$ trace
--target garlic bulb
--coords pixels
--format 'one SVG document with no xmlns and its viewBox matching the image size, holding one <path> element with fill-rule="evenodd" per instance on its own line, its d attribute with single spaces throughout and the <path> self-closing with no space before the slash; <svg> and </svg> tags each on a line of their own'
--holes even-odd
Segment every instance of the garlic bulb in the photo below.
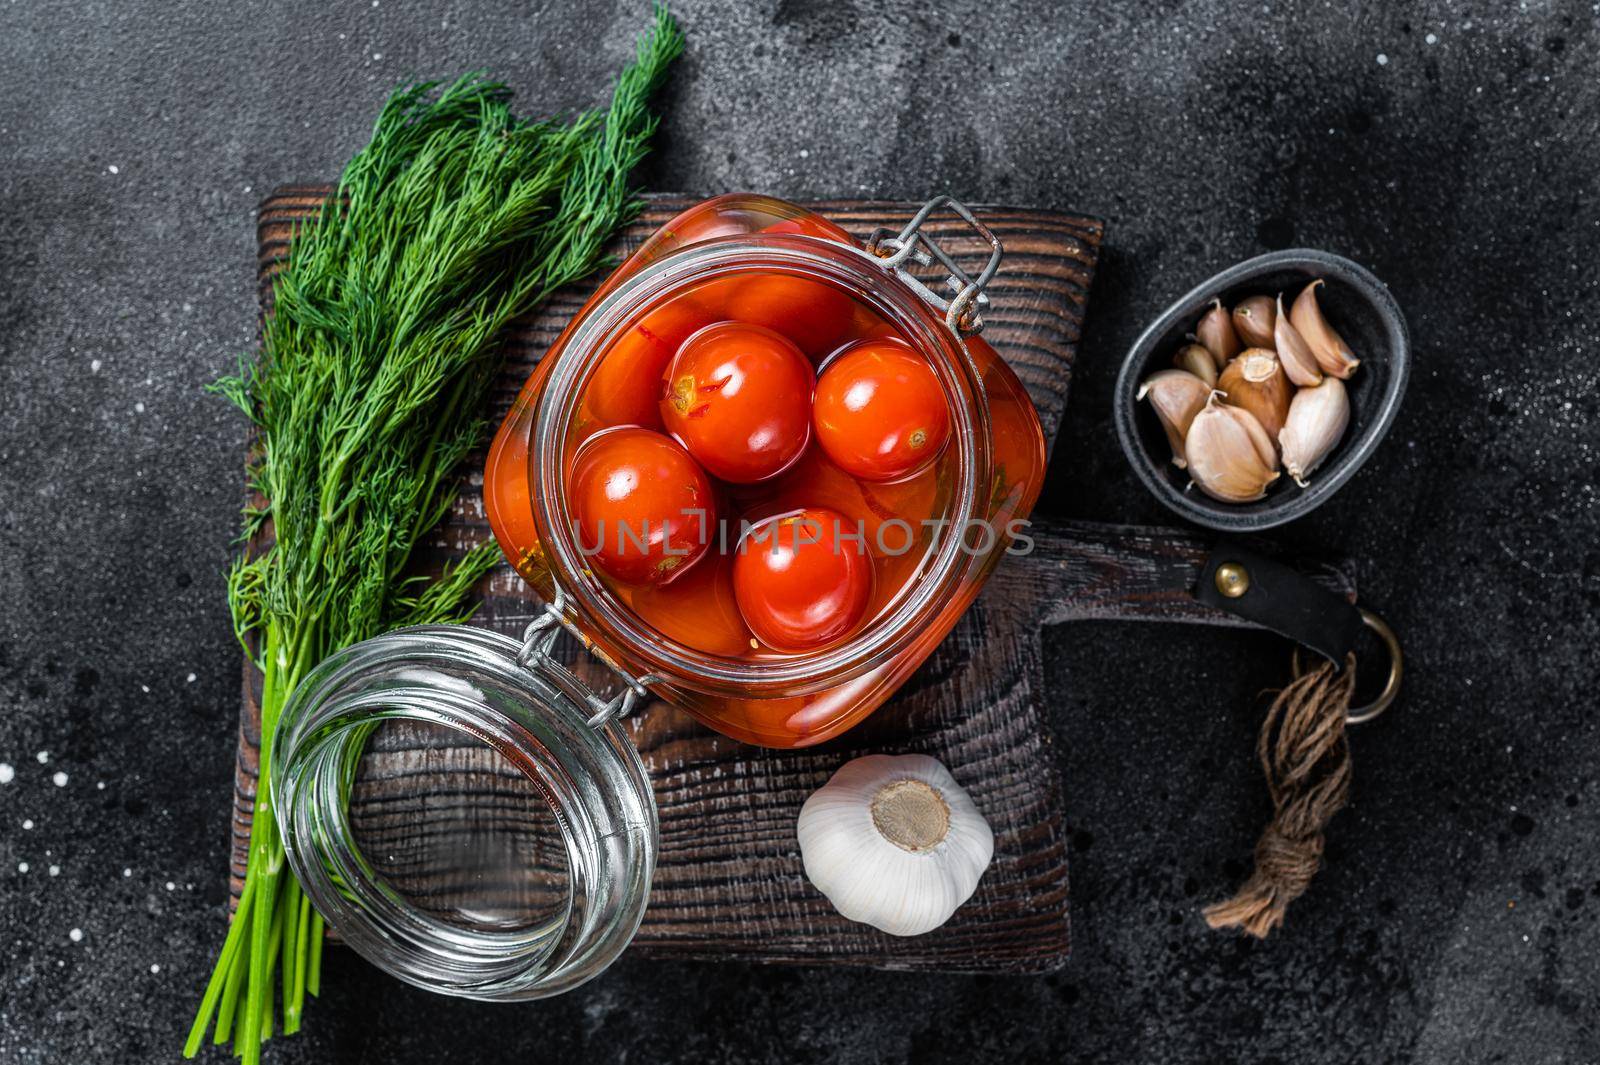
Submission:
<svg viewBox="0 0 1600 1065">
<path fill-rule="evenodd" d="M 1204 407 L 1212 389 L 1203 380 L 1183 370 L 1174 369 L 1155 373 L 1141 384 L 1136 396 L 1136 401 L 1148 398 L 1166 434 L 1173 453 L 1172 462 L 1181 470 L 1187 466 L 1184 450 L 1184 441 L 1193 417 Z"/>
<path fill-rule="evenodd" d="M 1214 393 L 1204 409 L 1193 419 L 1185 444 L 1191 478 L 1206 494 L 1224 502 L 1251 502 L 1263 498 L 1267 487 L 1280 476 L 1275 446 L 1253 414 L 1246 409 L 1221 402 L 1220 393 Z"/>
<path fill-rule="evenodd" d="M 1293 390 L 1277 357 L 1269 350 L 1251 347 L 1232 360 L 1219 377 L 1217 386 L 1229 404 L 1246 409 L 1255 416 L 1271 441 L 1275 439 L 1287 416 Z"/>
<path fill-rule="evenodd" d="M 993 833 L 976 806 L 941 763 L 923 754 L 897 756 L 873 755 L 852 759 L 806 801 L 799 816 L 797 834 L 807 877 L 844 917 L 898 936 L 919 935 L 939 927 L 972 895 L 993 854 Z"/>
<path fill-rule="evenodd" d="M 1316 295 L 1316 288 L 1326 282 L 1319 279 L 1307 285 L 1297 297 L 1290 311 L 1292 324 L 1305 341 L 1324 372 L 1342 379 L 1348 379 L 1360 363 L 1349 347 L 1323 316 Z"/>
<path fill-rule="evenodd" d="M 1307 487 L 1309 474 L 1316 469 L 1342 438 L 1349 421 L 1350 409 L 1346 387 L 1338 377 L 1327 376 L 1318 386 L 1299 389 L 1291 402 L 1285 425 L 1278 435 L 1282 450 L 1282 460 L 1287 471 L 1301 487 Z"/>
</svg>

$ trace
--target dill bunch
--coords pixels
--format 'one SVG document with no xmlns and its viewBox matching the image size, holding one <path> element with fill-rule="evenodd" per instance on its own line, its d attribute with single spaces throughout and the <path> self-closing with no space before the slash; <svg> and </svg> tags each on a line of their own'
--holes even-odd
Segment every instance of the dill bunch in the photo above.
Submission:
<svg viewBox="0 0 1600 1065">
<path fill-rule="evenodd" d="M 268 767 L 278 714 L 302 677 L 329 653 L 396 627 L 464 620 L 471 612 L 470 591 L 499 559 L 494 543 L 480 545 L 435 578 L 417 577 L 407 569 L 413 549 L 444 516 L 454 498 L 460 462 L 483 437 L 485 396 L 500 363 L 498 341 L 507 323 L 600 264 L 605 240 L 641 206 L 627 184 L 657 124 L 647 105 L 684 43 L 674 19 L 660 6 L 606 108 L 565 120 L 530 121 L 513 117 L 508 88 L 477 75 L 398 90 L 383 106 L 370 141 L 349 163 L 333 196 L 294 236 L 286 266 L 277 278 L 258 360 L 215 387 L 251 417 L 259 446 L 250 468 L 250 486 L 265 503 L 246 510 L 246 538 L 271 525 L 270 545 L 235 562 L 228 581 L 235 632 L 263 672 L 261 766 Z M 322 922 L 287 871 L 265 771 L 257 794 L 244 890 L 184 1049 L 193 1058 L 214 1021 L 214 1038 L 252 1064 L 275 1029 L 287 1034 L 299 1029 L 306 994 L 319 993 Z"/>
</svg>

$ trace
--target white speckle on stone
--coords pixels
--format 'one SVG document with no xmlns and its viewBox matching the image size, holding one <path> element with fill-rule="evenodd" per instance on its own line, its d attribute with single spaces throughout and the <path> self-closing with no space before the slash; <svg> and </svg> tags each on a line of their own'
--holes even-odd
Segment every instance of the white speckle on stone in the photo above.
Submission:
<svg viewBox="0 0 1600 1065">
<path fill-rule="evenodd" d="M 94 373 L 98 373 L 102 366 L 101 360 L 97 359 L 93 359 L 90 364 L 91 372 Z"/>
<path fill-rule="evenodd" d="M 141 684 L 140 687 L 142 692 L 146 694 L 150 693 L 151 690 L 149 686 Z M 142 405 L 138 408 L 142 410 Z"/>
<path fill-rule="evenodd" d="M 36 758 L 40 764 L 47 764 L 49 760 L 49 752 L 45 750 L 42 750 L 37 753 Z"/>
<path fill-rule="evenodd" d="M 156 963 L 152 963 L 150 967 L 150 972 L 153 974 L 159 974 L 161 970 L 160 965 Z"/>
<path fill-rule="evenodd" d="M 191 684 L 196 682 L 198 676 L 192 672 L 187 674 L 186 678 L 186 682 Z"/>
<path fill-rule="evenodd" d="M 76 927 L 71 929 L 68 935 L 69 939 L 74 943 L 81 942 L 84 937 L 84 934 L 81 929 Z"/>
<path fill-rule="evenodd" d="M 799 152 L 799 156 L 803 159 L 808 158 L 810 153 L 808 149 L 802 148 Z"/>
<path fill-rule="evenodd" d="M 112 175 L 117 175 L 119 172 L 119 168 L 115 165 L 108 165 L 108 172 Z"/>
<path fill-rule="evenodd" d="M 1386 66 L 1389 61 L 1387 55 L 1381 53 L 1376 56 L 1377 65 Z"/>
<path fill-rule="evenodd" d="M 132 872 L 131 868 L 124 868 L 122 875 L 125 878 L 129 878 L 132 876 Z"/>
<path fill-rule="evenodd" d="M 18 864 L 18 872 L 24 874 L 28 872 L 30 867 L 28 862 L 24 861 L 20 861 Z"/>
<path fill-rule="evenodd" d="M 142 413 L 146 410 L 143 401 L 134 403 L 134 409 L 135 413 Z"/>
<path fill-rule="evenodd" d="M 1432 46 L 1438 42 L 1438 38 L 1436 34 L 1432 33 L 1428 33 L 1425 37 L 1425 43 Z"/>
<path fill-rule="evenodd" d="M 25 830 L 32 830 L 34 826 L 34 821 L 31 818 L 22 820 L 22 828 Z"/>
<path fill-rule="evenodd" d="M 0 763 L 0 784 L 9 784 L 15 779 L 15 768 L 8 763 Z"/>
<path fill-rule="evenodd" d="M 67 773 L 58 771 L 52 775 L 52 780 L 56 787 L 65 787 L 69 779 Z"/>
<path fill-rule="evenodd" d="M 104 781 L 98 781 L 96 784 L 96 790 L 104 790 L 106 786 Z"/>
<path fill-rule="evenodd" d="M 175 890 L 176 886 L 173 881 L 167 881 L 165 884 L 165 888 L 168 892 Z"/>
<path fill-rule="evenodd" d="M 56 877 L 60 875 L 61 870 L 60 866 L 56 864 L 53 864 L 48 867 L 48 872 L 51 877 Z"/>
</svg>

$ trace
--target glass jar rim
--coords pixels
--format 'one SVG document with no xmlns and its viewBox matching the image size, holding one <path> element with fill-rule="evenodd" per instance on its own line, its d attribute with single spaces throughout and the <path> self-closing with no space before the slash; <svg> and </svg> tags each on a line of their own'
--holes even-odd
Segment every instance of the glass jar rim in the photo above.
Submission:
<svg viewBox="0 0 1600 1065">
<path fill-rule="evenodd" d="M 300 682 L 282 712 L 269 755 L 274 809 L 289 865 L 312 903 L 350 946 L 382 970 L 430 991 L 486 1000 L 519 1000 L 557 995 L 601 973 L 631 941 L 645 913 L 658 843 L 657 812 L 646 769 L 619 722 L 591 725 L 583 682 L 547 657 L 523 665 L 518 641 L 498 633 L 457 624 L 399 629 L 333 653 Z M 558 913 L 526 929 L 474 928 L 448 923 L 405 898 L 372 867 L 352 837 L 344 781 L 376 723 L 407 719 L 453 730 L 476 745 L 492 747 L 532 782 L 553 813 L 566 853 L 565 900 Z"/>
<path fill-rule="evenodd" d="M 581 400 L 582 388 L 614 335 L 654 299 L 679 286 L 707 278 L 758 269 L 794 273 L 837 285 L 854 285 L 920 352 L 940 354 L 930 361 L 948 392 L 954 395 L 951 443 L 958 462 L 949 527 L 962 530 L 980 513 L 980 490 L 989 481 L 990 413 L 982 376 L 963 340 L 930 315 L 927 303 L 872 255 L 859 248 L 803 235 L 762 234 L 719 237 L 694 244 L 651 262 L 607 292 L 573 327 L 553 365 L 534 416 L 529 452 L 536 491 L 532 493 L 534 516 L 555 586 L 584 605 L 584 616 L 649 664 L 650 671 L 673 675 L 678 683 L 706 691 L 745 696 L 780 691 L 788 694 L 837 684 L 875 668 L 915 640 L 923 624 L 937 615 L 977 558 L 963 547 L 962 534 L 944 536 L 931 562 L 924 562 L 915 587 L 890 613 L 842 644 L 777 660 L 748 661 L 703 652 L 678 642 L 645 623 L 584 564 L 567 507 L 562 445 Z"/>
</svg>

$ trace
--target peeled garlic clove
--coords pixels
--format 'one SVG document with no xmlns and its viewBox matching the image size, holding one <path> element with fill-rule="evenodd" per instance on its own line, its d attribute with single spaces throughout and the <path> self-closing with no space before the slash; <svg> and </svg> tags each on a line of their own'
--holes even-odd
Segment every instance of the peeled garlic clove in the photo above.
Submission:
<svg viewBox="0 0 1600 1065">
<path fill-rule="evenodd" d="M 1239 503 L 1256 501 L 1264 497 L 1267 487 L 1279 477 L 1275 447 L 1253 415 L 1248 410 L 1221 402 L 1219 395 L 1214 395 L 1205 407 L 1193 420 L 1185 444 L 1191 478 L 1206 494 L 1224 502 Z"/>
<path fill-rule="evenodd" d="M 943 765 L 929 756 L 915 754 L 898 756 L 870 755 L 849 761 L 803 804 L 796 830 L 807 877 L 844 917 L 898 936 L 918 935 L 939 927 L 971 896 L 993 856 L 993 833 L 981 813 Z"/>
<path fill-rule="evenodd" d="M 1319 364 L 1309 346 L 1293 325 L 1283 306 L 1281 292 L 1276 299 L 1276 317 L 1274 331 L 1275 349 L 1286 375 L 1291 383 L 1299 387 L 1316 386 L 1323 378 Z"/>
<path fill-rule="evenodd" d="M 1285 421 L 1290 405 L 1292 389 L 1280 361 L 1273 352 L 1260 348 L 1249 348 L 1231 361 L 1218 378 L 1217 387 L 1224 394 L 1227 403 L 1251 411 L 1270 440 L 1275 440 Z"/>
<path fill-rule="evenodd" d="M 1232 357 L 1242 349 L 1229 312 L 1223 307 L 1220 299 L 1215 299 L 1211 308 L 1202 317 L 1196 328 L 1195 334 L 1197 341 L 1210 352 L 1215 362 L 1216 369 L 1220 371 Z"/>
<path fill-rule="evenodd" d="M 1174 360 L 1174 366 L 1192 374 L 1200 379 L 1209 387 L 1214 387 L 1217 381 L 1218 367 L 1211 352 L 1199 343 L 1192 343 L 1180 348 Z"/>
<path fill-rule="evenodd" d="M 1242 301 L 1233 308 L 1232 323 L 1241 342 L 1247 347 L 1270 349 L 1274 343 L 1275 308 L 1273 300 L 1265 296 L 1253 296 Z"/>
<path fill-rule="evenodd" d="M 1174 369 L 1157 372 L 1141 384 L 1136 395 L 1137 400 L 1148 399 L 1166 434 L 1173 453 L 1172 463 L 1182 470 L 1187 464 L 1184 448 L 1184 440 L 1194 417 L 1205 405 L 1212 390 L 1206 382 L 1185 370 Z"/>
<path fill-rule="evenodd" d="M 1290 311 L 1292 325 L 1300 333 L 1323 371 L 1341 379 L 1348 379 L 1360 363 L 1348 346 L 1322 315 L 1314 290 L 1325 282 L 1319 278 L 1307 285 L 1297 297 Z"/>
<path fill-rule="evenodd" d="M 1348 425 L 1350 412 L 1347 390 L 1339 377 L 1327 376 L 1316 386 L 1299 389 L 1292 400 L 1285 425 L 1278 435 L 1282 451 L 1282 461 L 1288 473 L 1302 488 L 1308 485 L 1308 476 L 1320 465 L 1341 439 Z"/>
</svg>

